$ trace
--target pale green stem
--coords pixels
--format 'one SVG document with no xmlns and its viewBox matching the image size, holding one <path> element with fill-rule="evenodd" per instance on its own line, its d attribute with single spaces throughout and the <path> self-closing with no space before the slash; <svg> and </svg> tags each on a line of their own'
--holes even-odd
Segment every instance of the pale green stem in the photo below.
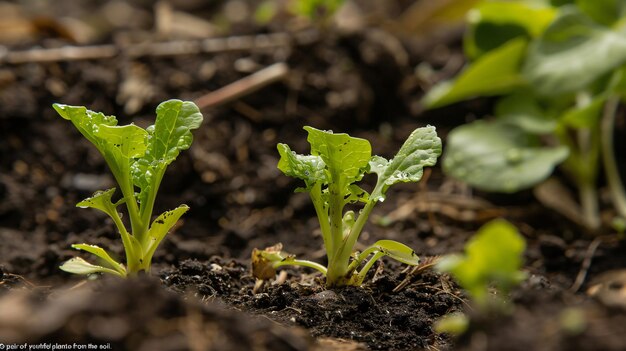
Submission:
<svg viewBox="0 0 626 351">
<path fill-rule="evenodd" d="M 577 133 L 580 150 L 580 159 L 581 163 L 578 167 L 578 171 L 577 178 L 580 198 L 584 221 L 589 229 L 594 230 L 600 226 L 600 222 L 598 204 L 598 199 L 595 181 L 596 177 L 597 158 L 598 146 L 594 139 L 591 131 L 587 129 L 579 129 Z"/>
<path fill-rule="evenodd" d="M 360 212 L 357 219 L 348 236 L 344 238 L 337 250 L 335 255 L 332 261 L 329 261 L 329 270 L 327 278 L 327 286 L 331 286 L 335 285 L 343 279 L 347 278 L 350 257 L 353 249 L 368 218 L 376 202 L 377 201 L 369 201 L 366 205 Z"/>
<path fill-rule="evenodd" d="M 165 172 L 165 168 L 153 175 L 153 180 L 150 186 L 150 190 L 145 204 L 141 204 L 140 214 L 143 227 L 140 233 L 135 233 L 137 240 L 141 243 L 142 247 L 146 245 L 147 233 L 151 222 L 154 205 L 160 184 L 162 180 L 163 176 Z"/>
<path fill-rule="evenodd" d="M 132 244 L 130 235 L 126 229 L 117 211 L 114 209 L 112 212 L 111 216 L 117 228 L 120 233 L 122 239 L 126 257 L 127 263 L 127 269 L 131 272 L 134 268 L 134 263 L 132 262 L 136 257 Z"/>
<path fill-rule="evenodd" d="M 324 205 L 324 202 L 321 197 L 321 185 L 316 184 L 309 194 L 312 200 L 319 222 L 325 249 L 327 253 L 329 262 L 331 259 L 335 249 L 334 243 L 331 232 L 328 214 Z"/>
<path fill-rule="evenodd" d="M 385 255 L 383 253 L 379 251 L 374 254 L 357 275 L 357 279 L 356 283 L 357 285 L 361 285 L 365 278 L 368 272 L 376 261 Z"/>
<path fill-rule="evenodd" d="M 352 261 L 348 267 L 348 272 L 352 272 L 356 270 L 362 261 L 366 259 L 369 255 L 378 250 L 380 249 L 376 246 L 372 246 L 360 253 L 355 260 Z"/>
<path fill-rule="evenodd" d="M 295 259 L 290 259 L 292 260 L 287 260 L 276 262 L 271 265 L 275 268 L 277 268 L 283 266 L 302 266 L 311 268 L 315 269 L 319 271 L 324 275 L 326 275 L 327 271 L 326 267 L 322 266 L 322 265 L 312 261 Z"/>
<path fill-rule="evenodd" d="M 585 180 L 578 184 L 581 204 L 583 215 L 584 222 L 588 228 L 593 230 L 597 229 L 600 225 L 600 221 L 598 211 L 598 200 L 596 188 L 594 183 L 587 180 Z"/>
<path fill-rule="evenodd" d="M 134 188 L 133 184 L 128 175 L 131 172 L 125 172 L 123 169 L 121 173 L 115 172 L 115 168 L 110 165 L 115 165 L 115 161 L 109 159 L 108 154 L 100 150 L 105 159 L 105 160 L 119 185 L 123 195 L 127 209 L 129 213 L 129 218 L 133 234 L 142 231 L 143 225 L 141 222 L 141 218 L 139 214 L 139 210 L 135 196 Z"/>
<path fill-rule="evenodd" d="M 343 215 L 344 201 L 339 184 L 335 183 L 331 183 L 329 187 L 329 200 L 330 202 L 329 207 L 331 238 L 333 245 L 332 257 L 329 257 L 329 262 L 335 258 L 338 253 L 343 237 Z"/>
<path fill-rule="evenodd" d="M 617 112 L 619 105 L 619 98 L 616 96 L 612 96 L 607 101 L 605 105 L 604 112 L 601 124 L 601 139 L 603 163 L 611 196 L 615 209 L 621 217 L 626 218 L 626 193 L 618 169 L 615 156 L 613 140 L 614 126 Z"/>
</svg>

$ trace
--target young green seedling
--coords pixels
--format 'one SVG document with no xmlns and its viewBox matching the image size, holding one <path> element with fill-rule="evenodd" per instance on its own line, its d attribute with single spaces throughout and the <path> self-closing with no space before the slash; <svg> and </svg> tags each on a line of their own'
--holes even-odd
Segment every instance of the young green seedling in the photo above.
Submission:
<svg viewBox="0 0 626 351">
<path fill-rule="evenodd" d="M 192 102 L 176 100 L 168 100 L 158 105 L 156 123 L 145 130 L 133 124 L 118 127 L 116 118 L 88 110 L 84 107 L 53 104 L 54 109 L 65 119 L 71 121 L 81 134 L 93 144 L 103 156 L 119 186 L 122 196 L 117 202 L 112 199 L 116 189 L 97 192 L 91 197 L 78 203 L 77 206 L 83 208 L 91 207 L 102 211 L 111 217 L 121 235 L 127 261 L 126 266 L 117 262 L 103 249 L 95 245 L 83 244 L 72 245 L 73 248 L 89 252 L 101 259 L 102 266 L 91 264 L 79 257 L 73 258 L 63 264 L 60 268 L 65 271 L 77 274 L 107 273 L 123 277 L 143 271 L 149 272 L 153 255 L 158 246 L 168 232 L 188 209 L 188 205 L 182 205 L 172 210 L 164 212 L 152 222 L 152 214 L 157 193 L 167 166 L 174 161 L 181 151 L 189 148 L 193 139 L 191 130 L 199 128 L 203 118 L 197 106 Z M 122 203 L 127 208 L 131 231 L 127 230 L 117 209 Z"/>
<path fill-rule="evenodd" d="M 360 285 L 369 270 L 378 259 L 386 255 L 406 264 L 415 265 L 419 264 L 419 259 L 413 250 L 404 244 L 390 240 L 380 240 L 360 253 L 353 255 L 354 247 L 373 208 L 378 202 L 382 202 L 389 187 L 400 182 L 416 182 L 420 180 L 425 166 L 433 166 L 441 152 L 441 141 L 437 136 L 435 128 L 430 126 L 417 129 L 410 135 L 395 157 L 389 161 L 379 156 L 372 156 L 370 143 L 364 139 L 351 137 L 347 134 L 336 134 L 306 126 L 308 141 L 311 146 L 311 155 L 298 155 L 285 144 L 278 144 L 278 150 L 281 157 L 277 167 L 285 174 L 303 180 L 306 186 L 295 190 L 309 193 L 318 217 L 328 261 L 328 267 L 281 253 L 282 246 L 253 251 L 253 270 L 258 278 L 265 279 L 273 276 L 275 268 L 287 265 L 299 265 L 316 269 L 326 275 L 326 286 Z M 378 180 L 370 194 L 354 183 L 361 180 L 366 173 L 377 173 Z M 344 211 L 346 204 L 363 203 L 364 205 L 357 216 L 352 210 Z"/>
<path fill-rule="evenodd" d="M 494 312 L 499 313 L 506 312 L 504 296 L 508 294 L 511 289 L 526 279 L 526 273 L 520 270 L 523 264 L 523 254 L 526 247 L 526 242 L 513 225 L 505 220 L 498 219 L 485 224 L 466 245 L 464 254 L 453 254 L 445 256 L 437 263 L 436 268 L 440 271 L 450 273 L 471 298 L 479 313 L 484 313 Z M 467 329 L 469 322 L 467 316 L 462 313 L 458 312 L 443 317 L 435 325 L 436 332 L 444 332 L 457 335 L 461 334 Z M 496 287 L 499 294 L 490 294 L 490 287 Z"/>
</svg>

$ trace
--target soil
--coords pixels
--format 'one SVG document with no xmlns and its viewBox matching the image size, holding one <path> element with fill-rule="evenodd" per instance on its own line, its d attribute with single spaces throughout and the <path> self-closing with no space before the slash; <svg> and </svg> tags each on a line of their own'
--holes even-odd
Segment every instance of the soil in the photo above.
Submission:
<svg viewBox="0 0 626 351">
<path fill-rule="evenodd" d="M 362 287 L 325 290 L 321 277 L 305 269 L 287 269 L 285 275 L 256 289 L 249 267 L 251 250 L 281 242 L 289 253 L 323 263 L 325 257 L 314 209 L 305 194 L 292 193 L 299 183 L 278 172 L 276 143 L 286 143 L 299 152 L 307 151 L 305 125 L 345 132 L 370 140 L 375 153 L 390 158 L 414 128 L 434 124 L 443 140 L 451 128 L 489 112 L 492 102 L 485 98 L 425 113 L 417 101 L 434 82 L 453 76 L 462 64 L 460 31 L 452 30 L 435 41 L 418 41 L 381 27 L 365 26 L 345 31 L 307 26 L 287 20 L 261 26 L 247 17 L 217 31 L 222 36 L 288 32 L 289 42 L 279 47 L 168 56 L 121 56 L 69 61 L 2 63 L 0 72 L 0 343 L 109 344 L 113 350 L 360 350 L 625 350 L 623 309 L 602 296 L 621 293 L 624 280 L 602 275 L 625 266 L 624 245 L 606 228 L 596 251 L 590 252 L 595 237 L 537 202 L 530 191 L 507 196 L 471 192 L 434 167 L 421 183 L 393 187 L 364 230 L 359 249 L 382 238 L 398 240 L 414 248 L 423 259 L 461 251 L 466 241 L 485 221 L 501 216 L 515 223 L 528 241 L 525 269 L 531 278 L 512 294 L 512 314 L 497 316 L 472 315 L 472 329 L 458 340 L 432 331 L 433 322 L 445 314 L 468 309 L 467 298 L 449 277 L 428 270 L 417 274 L 385 259 Z M 233 101 L 204 109 L 205 123 L 196 131 L 192 148 L 181 155 L 165 174 L 155 213 L 187 203 L 191 208 L 178 228 L 167 237 L 155 255 L 152 276 L 124 281 L 107 278 L 86 281 L 58 270 L 59 264 L 78 254 L 69 245 L 84 242 L 100 245 L 121 258 L 124 252 L 113 223 L 98 212 L 73 207 L 95 191 L 115 186 L 103 160 L 93 147 L 51 109 L 52 102 L 80 105 L 117 116 L 121 123 L 151 124 L 157 103 L 170 98 L 195 99 L 278 61 L 289 65 L 288 77 Z M 32 8 L 10 3 L 2 3 L 27 30 L 0 37 L 9 52 L 36 47 L 57 48 L 67 44 L 111 44 L 127 48 L 165 40 L 177 42 L 182 34 L 154 32 L 156 11 L 150 2 L 61 2 Z M 212 19 L 227 7 L 227 2 L 170 1 L 176 11 Z M 85 40 L 62 18 L 98 19 L 100 31 Z M 123 6 L 134 15 L 135 21 L 117 21 L 108 14 L 112 6 Z M 591 259 L 586 277 L 579 289 L 572 289 L 584 261 Z M 433 69 L 427 80 L 414 73 L 420 63 Z M 594 285 L 606 292 L 592 298 L 584 292 Z M 581 315 L 584 322 L 581 328 L 567 324 Z M 407 8 L 406 2 L 396 1 L 396 10 Z"/>
</svg>

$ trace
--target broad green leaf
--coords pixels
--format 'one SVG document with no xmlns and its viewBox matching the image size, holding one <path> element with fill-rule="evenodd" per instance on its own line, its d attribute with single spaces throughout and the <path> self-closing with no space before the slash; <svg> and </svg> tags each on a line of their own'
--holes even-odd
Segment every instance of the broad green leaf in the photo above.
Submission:
<svg viewBox="0 0 626 351">
<path fill-rule="evenodd" d="M 580 10 L 595 21 L 606 26 L 611 26 L 617 22 L 624 19 L 626 15 L 626 1 L 620 0 L 576 0 L 576 4 Z"/>
<path fill-rule="evenodd" d="M 182 205 L 173 210 L 167 211 L 158 216 L 152 223 L 148 232 L 148 243 L 144 253 L 144 260 L 151 260 L 152 257 L 155 251 L 163 239 L 183 214 L 189 210 L 188 205 Z"/>
<path fill-rule="evenodd" d="M 416 182 L 420 180 L 423 174 L 423 168 L 427 166 L 434 166 L 442 150 L 441 141 L 437 135 L 435 127 L 428 126 L 414 130 L 397 153 L 392 160 L 388 161 L 381 157 L 376 156 L 371 158 L 370 165 L 370 172 L 378 174 L 378 180 L 376 189 L 369 198 L 376 200 L 384 200 L 386 192 L 389 186 L 401 182 Z"/>
<path fill-rule="evenodd" d="M 150 195 L 153 201 L 158 186 L 167 166 L 176 159 L 180 152 L 189 148 L 193 140 L 192 130 L 199 128 L 203 118 L 197 106 L 192 102 L 172 99 L 161 103 L 156 109 L 157 115 L 155 124 L 147 128 L 147 148 L 144 156 L 137 160 L 132 166 L 133 183 L 141 189 L 139 199 L 143 207 Z"/>
<path fill-rule="evenodd" d="M 70 120 L 81 133 L 86 138 L 95 145 L 103 156 L 107 164 L 111 170 L 122 191 L 126 197 L 132 196 L 132 187 L 129 170 L 133 161 L 129 158 L 128 154 L 135 154 L 143 148 L 137 143 L 138 135 L 146 132 L 138 131 L 139 127 L 134 126 L 116 127 L 117 121 L 114 116 L 105 116 L 104 114 L 91 111 L 81 106 L 73 106 L 58 104 L 54 104 L 53 107 L 64 119 Z"/>
<path fill-rule="evenodd" d="M 454 81 L 448 81 L 440 83 L 431 89 L 422 100 L 426 108 L 436 108 L 479 96 L 501 95 L 511 91 L 515 88 L 524 85 L 525 81 L 520 74 L 520 66 L 527 47 L 527 41 L 522 38 L 516 38 L 486 54 L 468 66 Z"/>
<path fill-rule="evenodd" d="M 114 147 L 119 150 L 120 156 L 128 159 L 142 157 L 145 152 L 147 147 L 145 141 L 148 134 L 145 130 L 133 124 L 122 126 L 110 126 L 102 125 L 94 134 L 99 137 L 106 140 Z"/>
<path fill-rule="evenodd" d="M 371 246 L 378 248 L 379 252 L 380 252 L 402 263 L 410 265 L 419 265 L 419 258 L 413 249 L 403 244 L 396 241 L 390 240 L 380 240 Z"/>
<path fill-rule="evenodd" d="M 297 154 L 289 148 L 289 146 L 285 144 L 278 144 L 277 147 L 281 158 L 279 159 L 278 167 L 285 175 L 304 180 L 308 189 L 318 182 L 325 184 L 328 182 L 325 172 L 326 165 L 320 156 L 308 155 L 303 155 Z"/>
<path fill-rule="evenodd" d="M 468 29 L 464 39 L 464 45 L 466 53 L 470 58 L 474 59 L 496 48 L 510 40 L 520 36 L 528 38 L 536 38 L 544 31 L 557 14 L 556 8 L 549 6 L 541 6 L 524 2 L 504 2 L 497 1 L 482 3 L 468 13 Z"/>
<path fill-rule="evenodd" d="M 359 138 L 352 137 L 344 133 L 334 133 L 317 129 L 312 127 L 307 126 L 303 128 L 308 132 L 308 140 L 311 146 L 311 154 L 320 157 L 327 167 L 329 176 L 332 178 L 327 181 L 340 184 L 344 187 L 362 178 L 365 170 L 371 157 L 371 147 L 369 141 Z"/>
<path fill-rule="evenodd" d="M 156 121 L 154 125 L 148 128 L 150 134 L 149 147 L 145 157 L 149 160 L 163 162 L 168 164 L 175 160 L 181 150 L 185 150 L 189 148 L 193 140 L 191 130 L 199 128 L 203 119 L 198 107 L 193 102 L 177 100 L 169 100 L 159 104 L 156 110 L 157 114 Z"/>
<path fill-rule="evenodd" d="M 108 141 L 96 135 L 101 126 L 113 126 L 117 125 L 117 119 L 113 116 L 106 116 L 101 113 L 91 111 L 82 106 L 73 106 L 55 103 L 53 107 L 61 117 L 67 120 L 70 120 L 79 131 L 84 136 L 98 148 L 102 153 Z"/>
<path fill-rule="evenodd" d="M 83 244 L 73 244 L 72 248 L 85 251 L 91 253 L 105 261 L 111 268 L 119 272 L 122 276 L 126 275 L 126 270 L 123 265 L 119 263 L 112 258 L 110 256 L 105 250 L 95 245 Z"/>
<path fill-rule="evenodd" d="M 454 129 L 448 136 L 446 151 L 443 161 L 443 170 L 448 175 L 462 180 L 475 187 L 482 190 L 508 193 L 531 187 L 548 177 L 552 172 L 555 166 L 564 161 L 568 154 L 568 150 L 565 146 L 551 147 L 542 146 L 538 137 L 497 121 L 489 123 L 484 121 L 477 121 Z"/>
<path fill-rule="evenodd" d="M 493 283 L 505 293 L 525 278 L 525 274 L 520 271 L 523 263 L 523 254 L 526 245 L 525 241 L 514 226 L 505 220 L 495 220 L 484 225 L 466 245 L 464 255 L 450 255 L 445 257 L 437 263 L 437 268 L 442 271 L 451 273 L 461 286 L 465 289 L 480 303 L 484 303 L 488 293 L 489 285 Z"/>
<path fill-rule="evenodd" d="M 535 134 L 548 134 L 554 131 L 557 126 L 557 121 L 547 116 L 538 103 L 526 90 L 521 92 L 512 94 L 502 98 L 498 101 L 495 107 L 495 113 L 501 122 L 514 127 L 518 127 L 527 132 Z"/>
<path fill-rule="evenodd" d="M 529 52 L 522 71 L 524 76 L 537 92 L 545 96 L 550 96 L 582 90 L 597 79 L 618 67 L 626 62 L 626 29 L 612 30 L 597 24 L 572 6 L 566 6 L 561 9 L 559 17 L 551 24 L 542 37 L 529 46 Z"/>
<path fill-rule="evenodd" d="M 119 272 L 115 270 L 108 268 L 91 264 L 79 257 L 76 257 L 69 260 L 62 264 L 59 268 L 64 271 L 75 274 L 82 274 L 107 273 L 122 277 L 126 277 Z"/>
</svg>

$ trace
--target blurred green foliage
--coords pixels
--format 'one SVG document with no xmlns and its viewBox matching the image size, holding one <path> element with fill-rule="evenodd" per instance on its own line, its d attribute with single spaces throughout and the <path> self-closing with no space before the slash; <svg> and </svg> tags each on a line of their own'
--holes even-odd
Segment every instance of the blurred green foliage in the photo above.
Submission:
<svg viewBox="0 0 626 351">
<path fill-rule="evenodd" d="M 499 218 L 484 225 L 466 245 L 464 254 L 449 255 L 443 258 L 437 265 L 438 270 L 450 273 L 461 286 L 467 291 L 474 302 L 481 308 L 488 308 L 490 300 L 489 288 L 493 286 L 498 289 L 499 294 L 492 297 L 498 299 L 501 293 L 505 295 L 515 286 L 526 278 L 525 272 L 519 271 L 523 263 L 523 253 L 526 247 L 525 241 L 512 224 Z"/>
<path fill-rule="evenodd" d="M 585 226 L 594 229 L 600 225 L 597 207 L 596 185 L 600 164 L 604 166 L 616 210 L 621 216 L 626 217 L 626 199 L 616 165 L 612 143 L 613 127 L 617 105 L 626 95 L 624 80 L 626 57 L 626 1 L 619 0 L 527 1 L 485 1 L 468 13 L 468 27 L 464 40 L 464 48 L 470 63 L 455 79 L 438 84 L 422 99 L 426 108 L 435 108 L 481 96 L 502 96 L 495 104 L 495 118 L 487 122 L 480 121 L 459 127 L 450 134 L 443 162 L 444 171 L 480 189 L 502 192 L 512 192 L 534 186 L 549 176 L 553 168 L 560 164 L 570 174 L 579 190 Z"/>
</svg>

